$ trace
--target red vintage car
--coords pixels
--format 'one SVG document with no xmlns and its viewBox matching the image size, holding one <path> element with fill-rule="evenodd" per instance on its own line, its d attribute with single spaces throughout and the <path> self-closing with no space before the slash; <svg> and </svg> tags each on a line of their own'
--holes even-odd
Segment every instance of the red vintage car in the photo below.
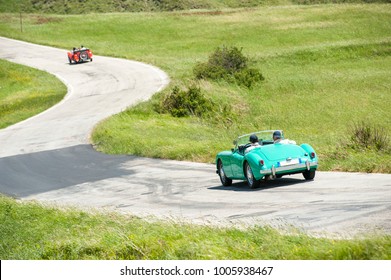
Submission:
<svg viewBox="0 0 391 280">
<path fill-rule="evenodd" d="M 67 53 L 68 55 L 68 59 L 70 64 L 77 63 L 85 62 L 88 61 L 92 61 L 93 59 L 92 60 L 93 55 L 90 49 L 82 46 L 81 48 L 73 48 L 73 50 Z"/>
</svg>

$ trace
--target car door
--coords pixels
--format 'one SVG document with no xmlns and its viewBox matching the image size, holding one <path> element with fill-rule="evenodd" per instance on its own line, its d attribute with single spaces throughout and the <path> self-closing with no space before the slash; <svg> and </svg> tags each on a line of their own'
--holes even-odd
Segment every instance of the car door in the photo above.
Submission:
<svg viewBox="0 0 391 280">
<path fill-rule="evenodd" d="M 233 176 L 233 178 L 238 179 L 244 179 L 243 166 L 243 162 L 244 156 L 242 153 L 241 154 L 237 148 L 233 153 L 232 156 L 231 165 Z"/>
</svg>

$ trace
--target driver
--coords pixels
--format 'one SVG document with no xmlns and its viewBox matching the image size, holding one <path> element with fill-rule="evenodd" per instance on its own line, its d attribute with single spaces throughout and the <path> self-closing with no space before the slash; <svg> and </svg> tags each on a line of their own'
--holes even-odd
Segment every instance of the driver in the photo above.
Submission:
<svg viewBox="0 0 391 280">
<path fill-rule="evenodd" d="M 282 139 L 281 140 L 281 136 L 282 136 L 280 131 L 274 131 L 273 135 L 273 139 L 274 143 L 280 143 Z"/>
</svg>

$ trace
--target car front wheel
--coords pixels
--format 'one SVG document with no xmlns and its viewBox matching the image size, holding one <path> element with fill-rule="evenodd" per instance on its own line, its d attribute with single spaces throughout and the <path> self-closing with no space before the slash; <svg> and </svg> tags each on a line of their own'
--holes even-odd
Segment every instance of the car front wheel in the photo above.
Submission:
<svg viewBox="0 0 391 280">
<path fill-rule="evenodd" d="M 258 180 L 254 177 L 253 172 L 250 165 L 246 161 L 245 166 L 245 173 L 247 181 L 248 184 L 251 189 L 259 187 L 260 183 L 260 180 Z"/>
<path fill-rule="evenodd" d="M 219 160 L 218 165 L 218 174 L 220 178 L 220 180 L 223 185 L 224 186 L 228 186 L 232 185 L 232 179 L 228 178 L 225 173 L 224 170 L 223 164 L 221 160 Z"/>
</svg>

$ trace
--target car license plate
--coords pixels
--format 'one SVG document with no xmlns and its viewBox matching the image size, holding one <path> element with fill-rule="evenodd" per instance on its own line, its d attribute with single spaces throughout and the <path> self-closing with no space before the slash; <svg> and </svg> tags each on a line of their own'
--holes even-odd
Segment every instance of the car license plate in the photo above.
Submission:
<svg viewBox="0 0 391 280">
<path fill-rule="evenodd" d="M 279 165 L 282 166 L 287 166 L 297 164 L 299 163 L 299 159 L 297 158 L 295 159 L 293 159 L 279 162 Z"/>
</svg>

